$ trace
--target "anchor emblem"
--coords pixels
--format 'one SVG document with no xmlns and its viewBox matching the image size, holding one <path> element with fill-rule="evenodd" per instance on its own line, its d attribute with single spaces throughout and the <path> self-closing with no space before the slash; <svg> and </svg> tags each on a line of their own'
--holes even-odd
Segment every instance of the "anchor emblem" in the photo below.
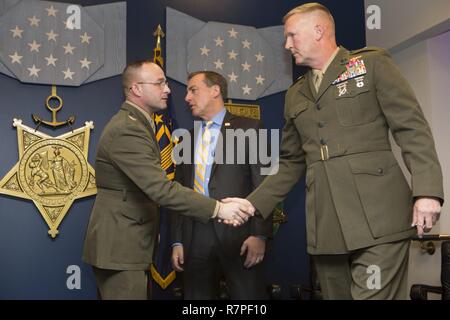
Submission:
<svg viewBox="0 0 450 320">
<path fill-rule="evenodd" d="M 75 116 L 71 116 L 65 121 L 57 121 L 57 112 L 61 109 L 63 105 L 63 101 L 60 96 L 57 95 L 56 85 L 52 85 L 51 95 L 47 97 L 46 102 L 46 107 L 51 111 L 52 115 L 52 120 L 50 121 L 45 120 L 41 117 L 35 114 L 32 114 L 32 119 L 37 124 L 36 131 L 41 124 L 47 125 L 55 128 L 60 126 L 69 125 L 71 126 L 75 121 Z M 51 100 L 57 100 L 57 104 L 54 108 L 50 104 Z"/>
</svg>

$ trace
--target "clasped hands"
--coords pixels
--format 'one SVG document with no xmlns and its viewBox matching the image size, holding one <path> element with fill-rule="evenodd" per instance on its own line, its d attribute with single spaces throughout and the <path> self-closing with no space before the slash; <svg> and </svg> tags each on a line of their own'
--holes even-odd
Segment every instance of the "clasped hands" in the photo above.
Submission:
<svg viewBox="0 0 450 320">
<path fill-rule="evenodd" d="M 254 216 L 256 210 L 252 204 L 248 200 L 240 198 L 226 198 L 221 200 L 219 210 L 217 216 L 220 222 L 236 227 L 241 225 L 245 223 L 250 217 Z"/>
</svg>

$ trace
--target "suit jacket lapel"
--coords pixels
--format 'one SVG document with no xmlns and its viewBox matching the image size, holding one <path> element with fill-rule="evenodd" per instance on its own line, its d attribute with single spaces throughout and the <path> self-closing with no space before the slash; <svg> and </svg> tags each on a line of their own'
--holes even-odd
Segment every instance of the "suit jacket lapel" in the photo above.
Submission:
<svg viewBox="0 0 450 320">
<path fill-rule="evenodd" d="M 339 51 L 325 73 L 317 94 L 317 99 L 318 101 L 321 97 L 332 84 L 332 82 L 338 78 L 342 73 L 346 71 L 346 65 L 348 62 L 349 52 L 344 47 L 340 47 Z"/>
<path fill-rule="evenodd" d="M 312 84 L 312 80 L 311 70 L 310 70 L 298 80 L 298 88 L 299 92 L 305 96 L 305 97 L 311 101 L 315 101 L 315 92 L 314 87 Z"/>
<path fill-rule="evenodd" d="M 128 103 L 124 102 L 121 107 L 121 109 L 126 111 L 127 112 L 128 112 L 135 118 L 144 125 L 149 132 L 152 142 L 153 143 L 157 146 L 159 151 L 159 146 L 156 139 L 155 133 L 154 133 L 152 128 L 146 117 L 133 106 L 129 105 Z"/>
</svg>

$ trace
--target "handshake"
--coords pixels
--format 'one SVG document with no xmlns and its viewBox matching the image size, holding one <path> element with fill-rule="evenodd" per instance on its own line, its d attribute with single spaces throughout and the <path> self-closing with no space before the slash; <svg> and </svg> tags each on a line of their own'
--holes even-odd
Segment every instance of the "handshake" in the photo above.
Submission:
<svg viewBox="0 0 450 320">
<path fill-rule="evenodd" d="M 248 200 L 240 198 L 224 198 L 219 203 L 219 210 L 217 216 L 220 222 L 227 224 L 232 225 L 236 227 L 241 225 L 245 223 L 252 216 L 254 216 L 256 210 L 252 204 Z"/>
</svg>

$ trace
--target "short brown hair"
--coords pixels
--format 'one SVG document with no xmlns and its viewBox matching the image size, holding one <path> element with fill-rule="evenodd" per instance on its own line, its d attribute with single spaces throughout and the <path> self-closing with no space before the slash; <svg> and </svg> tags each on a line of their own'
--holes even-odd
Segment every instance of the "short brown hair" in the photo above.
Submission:
<svg viewBox="0 0 450 320">
<path fill-rule="evenodd" d="M 214 85 L 218 85 L 220 89 L 221 95 L 224 102 L 227 99 L 228 95 L 228 87 L 227 80 L 220 74 L 216 72 L 212 71 L 198 71 L 196 72 L 190 73 L 188 76 L 188 81 L 192 78 L 197 75 L 202 74 L 204 75 L 204 83 L 209 87 L 213 86 Z"/>
<path fill-rule="evenodd" d="M 130 63 L 126 66 L 122 74 L 122 85 L 124 92 L 125 96 L 126 96 L 130 88 L 133 81 L 135 81 L 136 73 L 143 65 L 150 64 L 157 64 L 150 60 L 139 60 Z"/>
<path fill-rule="evenodd" d="M 316 11 L 321 11 L 327 14 L 330 18 L 334 26 L 334 20 L 332 15 L 328 8 L 323 5 L 319 3 L 313 2 L 309 3 L 307 3 L 296 7 L 288 12 L 283 18 L 282 22 L 285 23 L 288 18 L 295 14 L 299 14 L 310 13 Z"/>
</svg>

